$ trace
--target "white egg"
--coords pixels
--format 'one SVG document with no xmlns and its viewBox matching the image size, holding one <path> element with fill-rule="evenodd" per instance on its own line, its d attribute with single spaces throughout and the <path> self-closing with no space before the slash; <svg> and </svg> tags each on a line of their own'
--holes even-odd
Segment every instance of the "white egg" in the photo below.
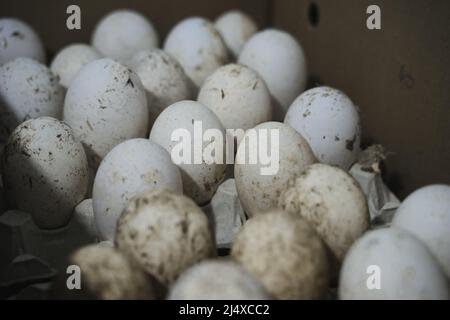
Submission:
<svg viewBox="0 0 450 320">
<path fill-rule="evenodd" d="M 342 261 L 347 251 L 354 241 L 362 235 L 369 228 L 369 213 L 366 198 L 357 181 L 347 172 L 336 167 L 323 164 L 313 164 L 302 173 L 289 181 L 289 185 L 280 197 L 279 202 L 280 207 L 289 212 L 299 215 L 311 224 L 331 250 L 334 256 L 338 261 Z"/>
<path fill-rule="evenodd" d="M 272 117 L 271 97 L 264 80 L 254 71 L 249 68 L 235 64 L 229 64 L 218 69 L 210 76 L 206 80 L 200 90 L 198 97 L 198 101 L 212 110 L 218 117 L 226 129 L 241 129 L 246 130 L 266 121 L 270 121 Z"/>
<path fill-rule="evenodd" d="M 175 161 L 181 171 L 183 182 L 183 189 L 186 195 L 190 197 L 199 205 L 203 205 L 210 201 L 220 183 L 224 180 L 226 166 L 224 157 L 220 157 L 220 161 L 215 161 L 208 164 L 205 159 L 204 155 L 211 154 L 210 150 L 214 149 L 221 150 L 225 156 L 225 130 L 220 121 L 214 113 L 206 107 L 199 103 L 194 101 L 180 101 L 170 106 L 164 110 L 156 120 L 151 131 L 150 139 L 165 148 L 173 156 L 177 156 L 183 154 L 186 161 L 182 163 Z M 203 134 L 209 129 L 214 129 L 221 134 L 213 143 L 210 138 L 203 141 Z M 184 138 L 178 137 L 177 131 L 183 130 L 189 137 Z M 200 158 L 198 162 L 196 161 L 196 152 Z M 178 150 L 184 146 L 183 150 Z M 189 142 L 185 140 L 189 138 Z M 186 155 L 190 152 L 190 156 Z"/>
<path fill-rule="evenodd" d="M 450 294 L 446 278 L 439 266 L 425 246 L 416 238 L 409 233 L 400 229 L 392 228 L 386 228 L 368 232 L 353 245 L 344 261 L 340 276 L 339 299 L 384 299 L 388 300 L 407 299 L 450 299 Z"/>
<path fill-rule="evenodd" d="M 158 46 L 159 38 L 157 33 L 153 25 L 146 17 L 135 11 L 124 9 L 111 12 L 101 19 L 95 28 L 92 38 L 92 45 L 102 54 L 107 57 L 118 60 L 123 62 L 131 58 L 132 55 L 141 50 L 151 49 Z"/>
<path fill-rule="evenodd" d="M 449 279 L 450 279 L 450 185 L 431 185 L 419 189 L 408 196 L 397 210 L 392 221 L 393 226 L 407 230 L 421 240 L 430 250 L 440 264 Z"/>
<path fill-rule="evenodd" d="M 268 293 L 276 299 L 322 299 L 328 286 L 328 266 L 325 248 L 320 238 L 310 225 L 304 220 L 280 210 L 273 210 L 263 215 L 259 215 L 249 219 L 237 235 L 231 251 L 231 257 L 261 282 Z"/>
<path fill-rule="evenodd" d="M 151 124 L 155 120 L 158 115 L 168 106 L 176 102 L 192 98 L 192 85 L 189 78 L 185 74 L 183 69 L 175 59 L 160 49 L 152 49 L 139 52 L 130 59 L 127 64 L 140 78 L 143 85 L 147 93 L 147 101 L 150 112 Z"/>
<path fill-rule="evenodd" d="M 306 63 L 303 49 L 297 40 L 289 34 L 279 30 L 269 29 L 257 33 L 251 37 L 245 45 L 239 56 L 238 62 L 251 68 L 260 74 L 265 81 L 274 99 L 275 107 L 275 119 L 279 120 L 283 119 L 285 113 L 292 101 L 305 89 L 307 77 Z"/>
<path fill-rule="evenodd" d="M 303 137 L 290 127 L 280 122 L 265 122 L 248 131 L 239 146 L 237 151 L 234 169 L 235 180 L 239 198 L 244 209 L 248 216 L 252 216 L 262 213 L 272 208 L 276 208 L 281 194 L 288 186 L 288 182 L 291 177 L 301 173 L 310 165 L 314 163 L 316 160 L 309 146 Z M 262 147 L 266 147 L 267 152 L 272 156 L 272 164 L 262 162 L 260 156 Z M 255 164 L 250 163 L 250 155 L 258 156 L 259 161 Z M 271 167 L 278 171 L 263 173 L 262 168 L 267 168 Z M 254 133 L 258 135 L 258 140 L 256 144 L 251 142 Z M 261 139 L 261 134 L 267 134 L 268 140 Z M 272 146 L 276 146 L 275 143 L 279 145 L 272 150 Z M 279 134 L 272 136 L 271 132 Z"/>
<path fill-rule="evenodd" d="M 93 192 L 93 205 L 97 229 L 102 240 L 113 240 L 115 235 L 117 221 L 123 210 L 131 199 L 144 191 L 152 189 L 169 189 L 182 194 L 182 184 L 179 169 L 170 161 L 170 155 L 160 146 L 146 139 L 133 139 L 124 142 L 116 146 L 104 159 L 99 167 L 94 181 Z"/>
<path fill-rule="evenodd" d="M 168 299 L 171 300 L 266 300 L 270 298 L 261 284 L 249 273 L 236 263 L 231 261 L 215 260 L 209 260 L 196 265 L 184 272 L 171 288 Z"/>
<path fill-rule="evenodd" d="M 361 130 L 360 125 L 359 111 L 347 95 L 340 91 L 329 87 L 318 87 L 309 90 L 300 95 L 291 105 L 286 115 L 284 122 L 291 126 L 304 137 L 310 145 L 315 155 L 320 162 L 341 167 L 342 169 L 347 170 L 355 162 L 360 151 Z"/>
<path fill-rule="evenodd" d="M 48 117 L 40 117 L 40 118 L 28 120 L 17 127 L 10 136 L 3 155 L 2 168 L 5 191 L 10 202 L 18 209 L 31 214 L 35 223 L 40 227 L 46 229 L 55 229 L 66 225 L 70 220 L 74 207 L 83 200 L 88 188 L 88 165 L 86 155 L 82 145 L 75 137 L 70 127 L 56 119 Z"/>
<path fill-rule="evenodd" d="M 174 27 L 170 32 L 164 44 L 164 50 L 173 56 L 181 65 L 184 69 L 187 75 L 198 88 L 202 85 L 205 79 L 210 75 L 219 67 L 228 61 L 228 52 L 222 38 L 212 23 L 205 19 L 198 17 L 192 17 L 183 20 Z"/>
<path fill-rule="evenodd" d="M 7 63 L 0 67 L 0 141 L 5 142 L 10 134 L 20 123 L 31 118 L 36 118 L 42 116 L 48 116 L 56 118 L 61 118 L 63 104 L 64 102 L 64 89 L 59 85 L 58 80 L 54 75 L 47 67 L 36 61 L 28 58 L 18 58 Z"/>
<path fill-rule="evenodd" d="M 88 45 L 79 43 L 81 44 L 73 44 L 65 47 L 59 51 L 51 63 L 50 68 L 54 74 L 58 76 L 60 80 L 59 82 L 63 87 L 68 88 L 76 75 L 81 69 L 83 67 L 89 63 L 102 57 L 100 53 L 95 49 Z"/>
<path fill-rule="evenodd" d="M 73 80 L 67 92 L 64 104 L 63 120 L 73 128 L 75 134 L 85 146 L 90 164 L 93 168 L 97 168 L 102 158 L 116 145 L 126 140 L 134 138 L 145 137 L 148 132 L 149 116 L 145 91 L 137 75 L 126 67 L 110 59 L 106 58 L 94 61 L 83 67 Z"/>
<path fill-rule="evenodd" d="M 22 21 L 14 18 L 0 18 L 0 65 L 4 64 L 19 57 L 27 57 L 33 59 L 42 63 L 46 63 L 46 56 L 43 44 L 39 36 L 29 25 Z"/>
<path fill-rule="evenodd" d="M 174 193 L 168 190 L 152 190 L 144 193 L 132 200 L 123 212 L 117 224 L 117 232 L 115 240 L 116 246 L 134 262 L 165 285 L 171 285 L 183 271 L 201 261 L 216 256 L 216 249 L 213 235 L 211 231 L 208 219 L 202 210 L 190 199 L 182 195 Z"/>
<path fill-rule="evenodd" d="M 258 27 L 255 21 L 249 16 L 243 12 L 236 10 L 231 10 L 224 13 L 216 19 L 215 26 L 222 36 L 225 43 L 229 50 L 236 59 L 247 41 L 254 33 L 257 33 Z"/>
</svg>

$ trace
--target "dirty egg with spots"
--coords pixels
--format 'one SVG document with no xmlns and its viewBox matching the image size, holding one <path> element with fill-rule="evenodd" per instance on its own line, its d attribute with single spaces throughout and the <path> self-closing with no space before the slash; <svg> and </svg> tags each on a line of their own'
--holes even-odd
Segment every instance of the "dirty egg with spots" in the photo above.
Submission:
<svg viewBox="0 0 450 320">
<path fill-rule="evenodd" d="M 267 292 L 277 299 L 316 299 L 323 298 L 328 286 L 328 266 L 325 248 L 320 238 L 309 224 L 304 220 L 281 210 L 275 210 L 259 215 L 248 220 L 237 236 L 232 248 L 231 257 L 246 270 L 255 276 L 263 285 Z"/>
<path fill-rule="evenodd" d="M 116 230 L 116 225 L 120 215 L 127 204 L 131 199 L 146 190 L 157 189 L 169 189 L 182 194 L 182 185 L 181 176 L 178 168 L 171 162 L 170 155 L 160 146 L 146 139 L 131 139 L 118 145 L 112 150 L 107 155 L 102 162 L 95 177 L 93 189 L 93 205 L 97 229 L 102 240 L 113 240 Z"/>
<path fill-rule="evenodd" d="M 345 258 L 340 275 L 339 294 L 340 299 L 359 299 L 418 300 L 440 299 L 445 300 L 450 299 L 450 293 L 447 281 L 443 272 L 434 258 L 424 245 L 415 237 L 409 233 L 400 229 L 391 227 L 368 232 L 353 245 Z"/>
<path fill-rule="evenodd" d="M 34 60 L 27 58 L 18 58 L 7 63 L 0 67 L 0 142 L 5 142 L 12 131 L 21 123 L 26 120 L 43 116 L 48 116 L 60 119 L 62 112 L 62 107 L 64 100 L 64 89 L 59 85 L 57 77 L 44 65 Z"/>
<path fill-rule="evenodd" d="M 185 196 L 166 190 L 152 190 L 135 197 L 124 210 L 118 222 L 115 240 L 116 246 L 130 258 L 149 273 L 154 275 L 163 284 L 170 285 L 187 269 L 200 261 L 214 257 L 216 253 L 216 247 L 208 219 L 202 210 L 190 199 Z"/>
<path fill-rule="evenodd" d="M 204 80 L 218 68 L 229 60 L 227 49 L 220 34 L 211 22 L 203 18 L 197 17 L 191 17 L 183 20 L 176 25 L 170 32 L 164 45 L 164 50 L 173 56 L 181 65 L 184 69 L 187 75 L 193 82 L 198 89 L 203 84 Z"/>
<path fill-rule="evenodd" d="M 97 168 L 101 160 L 114 146 L 128 139 L 144 137 L 148 133 L 149 127 L 149 114 L 145 91 L 137 75 L 125 66 L 108 58 L 103 58 L 92 62 L 83 67 L 75 77 L 68 89 L 64 103 L 63 120 L 73 128 L 74 132 L 86 148 L 91 168 Z"/>
<path fill-rule="evenodd" d="M 20 20 L 13 18 L 0 18 L 0 65 L 1 65 L 20 57 L 25 57 L 33 59 L 41 63 L 46 63 L 46 56 L 43 44 L 38 34 L 34 31 L 32 27 Z"/>
<path fill-rule="evenodd" d="M 328 87 L 318 87 L 309 90 L 301 94 L 290 106 L 285 118 L 284 122 L 292 127 L 306 139 L 310 145 L 315 155 L 320 162 L 341 167 L 343 170 L 348 170 L 352 164 L 356 161 L 360 150 L 361 133 L 359 111 L 347 95 L 336 89 Z"/>
<path fill-rule="evenodd" d="M 40 227 L 46 229 L 54 229 L 65 226 L 71 218 L 73 210 L 77 204 L 83 200 L 88 189 L 88 163 L 82 144 L 76 139 L 70 127 L 56 119 L 48 117 L 42 117 L 26 121 L 17 127 L 13 132 L 5 147 L 2 164 L 2 174 L 8 199 L 12 202 L 12 206 L 32 215 L 34 222 Z"/>
</svg>

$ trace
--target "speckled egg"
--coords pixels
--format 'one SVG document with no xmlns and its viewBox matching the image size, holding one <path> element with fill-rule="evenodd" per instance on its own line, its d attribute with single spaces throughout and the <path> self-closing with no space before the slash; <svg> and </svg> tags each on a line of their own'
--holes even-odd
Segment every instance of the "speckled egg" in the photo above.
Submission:
<svg viewBox="0 0 450 320">
<path fill-rule="evenodd" d="M 170 155 L 160 146 L 146 139 L 131 139 L 120 144 L 113 149 L 104 159 L 99 167 L 94 181 L 93 192 L 93 206 L 97 228 L 101 239 L 106 240 L 113 240 L 115 233 L 117 221 L 130 199 L 146 190 L 153 189 L 169 189 L 177 192 L 182 193 L 182 183 L 179 169 L 171 162 Z"/>
<path fill-rule="evenodd" d="M 168 106 L 176 102 L 192 98 L 192 84 L 183 69 L 175 59 L 160 49 L 152 49 L 150 50 L 140 51 L 127 62 L 127 65 L 139 76 L 147 94 L 147 101 L 150 112 L 151 124 L 155 120 L 158 115 Z"/>
<path fill-rule="evenodd" d="M 88 188 L 88 163 L 82 144 L 76 139 L 70 127 L 56 119 L 48 117 L 42 117 L 26 121 L 17 127 L 11 135 L 5 148 L 2 161 L 2 174 L 6 193 L 10 202 L 18 209 L 31 214 L 35 223 L 40 227 L 46 229 L 55 229 L 66 225 L 71 218 L 73 210 L 77 204 L 83 200 Z"/>
<path fill-rule="evenodd" d="M 300 95 L 291 105 L 286 115 L 284 122 L 291 126 L 301 134 L 307 140 L 318 160 L 323 163 L 338 166 L 345 170 L 349 169 L 351 165 L 355 162 L 360 151 L 360 145 L 361 133 L 359 113 L 357 108 L 349 98 L 341 91 L 328 87 L 318 87 L 309 90 Z"/>
<path fill-rule="evenodd" d="M 5 142 L 11 133 L 20 123 L 31 118 L 36 118 L 42 116 L 48 116 L 56 118 L 60 118 L 64 101 L 64 89 L 59 85 L 57 77 L 44 65 L 34 60 L 27 58 L 18 58 L 3 65 L 0 70 L 0 141 Z"/>
<path fill-rule="evenodd" d="M 50 68 L 53 73 L 59 77 L 59 82 L 63 87 L 68 88 L 76 74 L 80 71 L 82 67 L 95 60 L 102 58 L 102 56 L 97 50 L 90 46 L 82 43 L 72 44 L 65 47 L 58 52 L 52 62 Z"/>
<path fill-rule="evenodd" d="M 265 300 L 270 299 L 263 287 L 253 276 L 236 263 L 231 261 L 217 260 L 209 260 L 196 265 L 184 272 L 178 280 L 172 285 L 168 298 L 170 300 Z"/>
<path fill-rule="evenodd" d="M 72 253 L 68 260 L 68 266 L 75 266 L 80 269 L 71 269 L 69 274 L 63 273 L 59 280 L 60 283 L 56 282 L 53 290 L 57 294 L 56 298 L 61 299 L 87 299 L 110 300 L 118 300 L 155 299 L 157 294 L 153 281 L 143 270 L 130 262 L 125 255 L 116 249 L 111 247 L 96 244 L 84 247 Z M 66 282 L 72 284 L 69 277 L 74 274 L 75 270 L 80 270 L 80 289 L 68 290 Z"/>
<path fill-rule="evenodd" d="M 258 27 L 255 21 L 249 16 L 243 12 L 238 10 L 231 10 L 224 13 L 217 18 L 214 24 L 217 29 L 221 35 L 227 47 L 231 53 L 236 59 L 247 41 L 254 33 L 257 33 Z"/>
<path fill-rule="evenodd" d="M 42 63 L 46 63 L 46 56 L 43 44 L 37 33 L 29 25 L 22 21 L 14 18 L 0 18 L 0 65 L 4 64 L 19 57 L 25 57 L 33 59 Z"/>
<path fill-rule="evenodd" d="M 209 162 L 203 155 L 209 155 L 214 153 L 214 149 L 220 150 L 225 156 L 225 131 L 220 121 L 214 113 L 206 107 L 199 103 L 194 101 L 180 101 L 170 106 L 164 110 L 156 120 L 151 131 L 150 139 L 165 148 L 171 155 L 174 162 L 180 168 L 183 181 L 183 189 L 186 195 L 193 199 L 198 205 L 203 205 L 209 202 L 219 185 L 224 180 L 226 167 L 224 156 L 220 157 L 216 160 Z M 214 129 L 221 134 L 217 137 L 210 137 L 203 140 L 203 134 L 209 129 Z M 183 130 L 189 137 L 178 136 L 177 131 Z M 200 159 L 196 159 L 195 153 L 199 155 Z M 174 159 L 180 155 L 182 155 L 181 159 Z"/>
<path fill-rule="evenodd" d="M 63 120 L 72 127 L 76 135 L 85 146 L 90 164 L 93 168 L 97 168 L 102 158 L 116 145 L 126 140 L 134 138 L 145 137 L 149 130 L 149 114 L 145 90 L 136 74 L 124 66 L 110 59 L 104 59 L 96 60 L 83 67 L 73 80 L 67 92 L 64 104 L 63 115 Z"/>
<path fill-rule="evenodd" d="M 367 299 L 398 300 L 409 300 L 450 299 L 450 293 L 447 281 L 443 272 L 427 248 L 416 238 L 409 233 L 400 229 L 392 228 L 386 228 L 368 232 L 353 245 L 345 259 L 340 275 L 339 294 L 339 299 L 354 299 L 363 300 Z"/>
<path fill-rule="evenodd" d="M 419 189 L 408 196 L 397 210 L 392 221 L 392 226 L 401 228 L 410 232 L 422 241 L 430 249 L 450 280 L 450 185 L 431 185 Z"/>
<path fill-rule="evenodd" d="M 307 222 L 300 218 L 289 214 L 283 211 L 275 210 L 262 215 L 258 215 L 248 220 L 234 242 L 231 253 L 232 258 L 240 264 L 249 272 L 253 274 L 264 286 L 267 292 L 277 299 L 313 299 L 322 298 L 326 292 L 328 283 L 328 268 L 326 252 L 321 240 Z"/>
<path fill-rule="evenodd" d="M 279 200 L 280 206 L 284 209 L 300 216 L 310 223 L 328 246 L 336 259 L 342 261 L 347 251 L 354 241 L 364 233 L 369 226 L 369 215 L 367 203 L 365 196 L 359 185 L 351 175 L 339 168 L 323 164 L 313 164 L 297 177 L 289 181 L 288 188 L 284 191 Z"/>
<path fill-rule="evenodd" d="M 238 62 L 251 68 L 260 74 L 265 81 L 274 99 L 275 109 L 274 115 L 276 120 L 282 120 L 287 109 L 294 99 L 305 89 L 307 74 L 305 56 L 302 48 L 298 41 L 289 34 L 283 31 L 272 29 L 268 29 L 257 33 L 250 38 L 244 46 L 239 56 Z"/>
<path fill-rule="evenodd" d="M 199 207 L 190 199 L 182 195 L 166 190 L 152 190 L 134 198 L 123 212 L 118 222 L 115 242 L 117 247 L 134 261 L 164 284 L 168 285 L 174 282 L 183 271 L 201 261 L 216 256 L 214 238 L 207 217 Z"/>
<path fill-rule="evenodd" d="M 135 11 L 125 9 L 121 9 L 112 12 L 103 17 L 96 26 L 92 36 L 92 45 L 104 56 L 124 62 L 132 57 L 137 51 L 151 49 L 158 46 L 159 38 L 157 33 L 153 25 L 146 17 Z"/>
<path fill-rule="evenodd" d="M 178 60 L 188 76 L 198 88 L 202 85 L 205 79 L 210 75 L 219 67 L 228 61 L 228 54 L 227 49 L 220 34 L 211 22 L 205 19 L 198 17 L 190 17 L 179 22 L 170 32 L 164 44 L 164 50 Z"/>
<path fill-rule="evenodd" d="M 206 80 L 200 90 L 198 97 L 198 101 L 212 110 L 218 117 L 226 129 L 241 129 L 245 130 L 252 128 L 260 123 L 271 120 L 272 116 L 271 97 L 264 80 L 254 71 L 249 68 L 235 64 L 229 64 L 218 69 L 210 76 Z"/>
<path fill-rule="evenodd" d="M 247 132 L 238 148 L 235 161 L 234 172 L 238 196 L 245 211 L 250 217 L 264 212 L 272 208 L 276 208 L 278 204 L 278 200 L 283 191 L 287 188 L 289 179 L 293 176 L 301 173 L 310 165 L 316 162 L 315 158 L 309 146 L 303 137 L 290 127 L 280 122 L 267 122 L 259 125 Z M 272 157 L 272 164 L 261 161 L 260 154 L 263 145 Z M 258 159 L 256 165 L 249 162 L 252 155 Z M 256 133 L 258 137 L 256 143 L 252 142 Z M 263 134 L 267 135 L 268 140 L 263 139 Z M 278 148 L 274 144 L 278 142 Z"/>
</svg>

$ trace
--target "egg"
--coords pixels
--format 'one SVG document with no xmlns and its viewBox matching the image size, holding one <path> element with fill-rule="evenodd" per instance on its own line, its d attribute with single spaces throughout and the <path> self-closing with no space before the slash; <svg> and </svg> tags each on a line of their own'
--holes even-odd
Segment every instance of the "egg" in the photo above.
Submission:
<svg viewBox="0 0 450 320">
<path fill-rule="evenodd" d="M 309 90 L 300 95 L 290 106 L 285 118 L 284 122 L 291 126 L 307 140 L 318 160 L 323 163 L 338 166 L 346 171 L 357 159 L 360 149 L 361 130 L 360 125 L 359 111 L 347 95 L 341 91 L 328 87 L 318 87 Z"/>
<path fill-rule="evenodd" d="M 71 283 L 69 278 L 72 273 L 65 273 L 56 280 L 53 291 L 57 294 L 56 298 L 61 299 L 87 299 L 110 300 L 125 300 L 148 299 L 152 300 L 156 298 L 157 293 L 151 278 L 145 272 L 128 261 L 127 257 L 115 248 L 95 244 L 81 248 L 71 254 L 68 260 L 70 266 L 78 266 L 80 273 L 80 289 L 69 290 L 66 283 Z"/>
<path fill-rule="evenodd" d="M 137 75 L 126 67 L 108 58 L 104 58 L 92 62 L 83 67 L 73 80 L 67 91 L 64 104 L 63 115 L 63 120 L 73 128 L 75 134 L 81 141 L 86 148 L 90 164 L 93 168 L 97 168 L 101 160 L 114 146 L 128 139 L 145 137 L 149 130 L 149 114 L 145 91 Z"/>
<path fill-rule="evenodd" d="M 186 75 L 183 69 L 175 59 L 160 49 L 151 49 L 138 52 L 126 63 L 140 78 L 147 94 L 147 102 L 151 114 L 150 117 L 152 123 L 156 118 L 165 108 L 174 103 L 183 100 L 192 99 L 192 85 L 189 78 Z"/>
<path fill-rule="evenodd" d="M 160 146 L 146 139 L 131 139 L 118 145 L 110 152 L 106 156 L 99 167 L 94 181 L 93 190 L 93 206 L 96 224 L 101 240 L 113 240 L 115 235 L 116 225 L 121 213 L 131 199 L 146 190 L 153 189 L 169 189 L 177 192 L 182 193 L 182 183 L 180 173 L 177 167 L 171 162 L 169 154 Z"/>
<path fill-rule="evenodd" d="M 31 214 L 36 225 L 44 229 L 54 229 L 65 226 L 69 221 L 76 205 L 83 200 L 88 188 L 88 163 L 83 147 L 74 135 L 70 127 L 56 119 L 48 117 L 27 120 L 14 130 L 5 147 L 2 162 L 2 175 L 7 198 L 13 203 L 13 207 Z"/>
<path fill-rule="evenodd" d="M 33 59 L 42 63 L 46 63 L 46 56 L 43 44 L 38 34 L 26 23 L 20 20 L 13 18 L 0 18 L 0 66 L 19 57 L 25 57 Z"/>
<path fill-rule="evenodd" d="M 185 162 L 174 162 L 180 167 L 183 183 L 183 189 L 186 195 L 193 199 L 198 205 L 203 205 L 209 202 L 220 184 L 224 179 L 225 175 L 226 165 L 223 158 L 208 164 L 204 156 L 212 148 L 221 150 L 225 154 L 224 150 L 225 142 L 225 131 L 220 121 L 214 113 L 206 107 L 199 103 L 194 101 L 180 101 L 166 108 L 155 121 L 150 134 L 150 139 L 163 147 L 173 156 L 186 152 L 191 154 Z M 221 134 L 216 140 L 206 139 L 204 135 L 208 129 L 215 129 Z M 176 131 L 183 130 L 190 136 L 177 139 Z M 200 161 L 196 161 L 196 152 L 199 151 Z M 178 149 L 183 146 L 183 151 Z M 188 137 L 190 141 L 185 141 Z"/>
<path fill-rule="evenodd" d="M 118 248 L 149 273 L 153 275 L 163 284 L 169 285 L 175 281 L 181 273 L 198 262 L 216 256 L 214 238 L 209 225 L 208 219 L 201 209 L 190 199 L 182 195 L 166 190 L 152 190 L 144 193 L 132 200 L 122 214 L 118 222 L 115 243 Z"/>
<path fill-rule="evenodd" d="M 328 283 L 328 267 L 325 247 L 313 228 L 304 220 L 279 210 L 274 210 L 263 215 L 258 215 L 248 220 L 237 236 L 231 251 L 232 258 L 258 279 L 263 285 L 268 293 L 277 299 L 309 299 L 322 298 L 326 292 Z"/>
<path fill-rule="evenodd" d="M 222 38 L 219 33 L 211 22 L 203 18 L 197 17 L 191 17 L 183 20 L 176 25 L 170 32 L 166 39 L 164 46 L 164 50 L 173 56 L 180 63 L 187 75 L 193 82 L 198 89 L 201 86 L 206 78 L 214 72 L 219 67 L 228 61 L 228 52 Z"/>
<path fill-rule="evenodd" d="M 405 199 L 397 210 L 392 221 L 392 226 L 404 229 L 410 232 L 424 243 L 434 255 L 449 279 L 450 279 L 450 196 L 450 185 L 430 185 L 421 188 L 412 193 Z"/>
<path fill-rule="evenodd" d="M 265 81 L 271 93 L 274 100 L 274 112 L 275 120 L 282 120 L 289 106 L 296 97 L 305 89 L 307 77 L 307 73 L 305 56 L 302 48 L 298 41 L 289 34 L 283 31 L 274 29 L 267 29 L 254 34 L 245 44 L 238 58 L 238 62 L 251 68 L 260 74 Z"/>
<path fill-rule="evenodd" d="M 312 164 L 304 172 L 289 181 L 288 187 L 282 194 L 279 200 L 280 207 L 287 211 L 302 217 L 312 225 L 338 261 L 342 261 L 349 248 L 369 227 L 369 214 L 367 202 L 364 194 L 356 180 L 346 172 L 339 168 L 323 164 Z"/>
<path fill-rule="evenodd" d="M 73 79 L 76 75 L 84 66 L 93 61 L 102 58 L 101 54 L 97 50 L 90 46 L 82 43 L 77 43 L 66 46 L 57 53 L 50 66 L 52 72 L 59 77 L 59 81 L 61 85 L 65 88 L 69 87 Z"/>
<path fill-rule="evenodd" d="M 103 17 L 96 26 L 92 36 L 92 46 L 98 50 L 102 55 L 119 61 L 124 62 L 137 52 L 141 50 L 151 49 L 157 47 L 159 42 L 159 37 L 152 23 L 146 17 L 135 11 L 126 9 L 120 9 L 112 12 Z"/>
<path fill-rule="evenodd" d="M 0 67 L 0 141 L 5 143 L 11 133 L 20 123 L 31 118 L 36 118 L 42 116 L 48 116 L 56 118 L 61 118 L 62 108 L 64 100 L 64 90 L 58 83 L 57 77 L 44 65 L 34 60 L 27 58 L 18 58 L 7 63 Z"/>
<path fill-rule="evenodd" d="M 270 94 L 264 81 L 257 73 L 249 68 L 235 64 L 229 64 L 218 69 L 210 76 L 206 80 L 200 90 L 198 97 L 198 101 L 212 110 L 220 120 L 226 129 L 241 129 L 246 130 L 255 126 L 263 122 L 270 121 L 272 117 L 271 100 Z"/>
<path fill-rule="evenodd" d="M 417 299 L 421 300 L 436 299 L 443 299 L 448 300 L 450 296 L 448 285 L 445 276 L 429 251 L 419 240 L 407 232 L 397 228 L 384 228 L 368 232 L 353 245 L 344 261 L 340 276 L 339 299 L 363 299 L 404 300 Z"/>
<path fill-rule="evenodd" d="M 258 27 L 255 21 L 249 16 L 243 12 L 238 10 L 231 10 L 224 13 L 216 19 L 214 25 L 221 35 L 227 47 L 231 53 L 235 58 L 239 55 L 244 45 L 247 41 L 253 34 L 257 32 Z"/>
<path fill-rule="evenodd" d="M 259 125 L 247 132 L 238 148 L 234 168 L 234 173 L 239 199 L 247 215 L 251 217 L 277 207 L 279 198 L 283 191 L 287 188 L 289 179 L 297 174 L 299 174 L 316 161 L 314 156 L 309 146 L 303 137 L 290 127 L 280 122 L 267 122 Z M 250 155 L 260 155 L 263 147 L 266 147 L 272 158 L 272 164 L 270 165 L 262 162 L 260 157 L 256 164 L 250 163 Z M 256 144 L 251 142 L 253 133 L 256 133 L 258 137 Z M 267 169 L 273 167 L 274 172 L 269 172 L 263 175 L 263 168 Z M 262 135 L 265 131 L 269 140 L 263 140 Z M 272 132 L 278 133 L 272 137 Z"/>
<path fill-rule="evenodd" d="M 255 278 L 236 263 L 231 261 L 209 260 L 198 264 L 192 267 L 182 274 L 180 278 L 175 282 L 171 288 L 168 298 L 170 300 L 266 300 L 270 298 L 260 283 Z"/>
</svg>

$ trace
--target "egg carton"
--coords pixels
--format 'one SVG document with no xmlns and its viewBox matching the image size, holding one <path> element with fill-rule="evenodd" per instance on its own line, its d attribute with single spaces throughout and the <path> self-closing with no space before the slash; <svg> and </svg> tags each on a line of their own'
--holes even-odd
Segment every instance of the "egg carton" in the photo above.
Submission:
<svg viewBox="0 0 450 320">
<path fill-rule="evenodd" d="M 217 247 L 219 249 L 231 249 L 232 244 L 236 235 L 240 229 L 246 222 L 247 218 L 239 200 L 234 178 L 229 178 L 222 183 L 218 188 L 210 203 L 202 208 L 209 219 L 215 236 Z"/>
<path fill-rule="evenodd" d="M 0 287 L 11 287 L 9 280 L 8 271 L 13 270 L 19 272 L 18 279 L 28 279 L 29 276 L 38 270 L 35 267 L 36 263 L 33 259 L 29 259 L 22 263 L 26 266 L 19 269 L 16 268 L 16 259 L 21 256 L 26 255 L 33 257 L 47 264 L 53 269 L 59 271 L 65 270 L 67 255 L 80 247 L 88 244 L 97 242 L 97 239 L 91 200 L 87 199 L 79 204 L 74 210 L 74 215 L 68 225 L 62 228 L 53 230 L 45 230 L 41 229 L 34 223 L 30 214 L 16 210 L 9 210 L 0 216 Z M 46 272 L 43 272 L 42 277 L 47 277 Z"/>
</svg>

